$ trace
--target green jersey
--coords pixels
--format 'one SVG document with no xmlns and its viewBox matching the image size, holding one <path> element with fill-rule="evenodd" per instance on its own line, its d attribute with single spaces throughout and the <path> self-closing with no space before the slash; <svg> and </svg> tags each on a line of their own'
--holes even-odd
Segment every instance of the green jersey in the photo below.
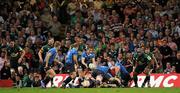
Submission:
<svg viewBox="0 0 180 93">
<path fill-rule="evenodd" d="M 147 53 L 144 53 L 147 55 L 151 57 L 152 59 L 153 53 L 151 52 Z"/>
<path fill-rule="evenodd" d="M 138 62 L 139 65 L 147 64 L 150 63 L 150 62 L 152 58 L 153 57 L 148 54 L 143 53 L 142 55 L 135 54 L 134 57 L 135 61 Z"/>
<path fill-rule="evenodd" d="M 44 59 L 46 55 L 46 54 L 52 47 L 51 46 L 47 44 L 48 45 L 44 45 L 40 50 L 43 54 L 42 57 Z"/>
<path fill-rule="evenodd" d="M 10 61 L 17 61 L 20 57 L 20 53 L 23 49 L 19 46 L 16 45 L 13 47 L 8 46 L 7 49 L 7 54 L 10 58 Z"/>
</svg>

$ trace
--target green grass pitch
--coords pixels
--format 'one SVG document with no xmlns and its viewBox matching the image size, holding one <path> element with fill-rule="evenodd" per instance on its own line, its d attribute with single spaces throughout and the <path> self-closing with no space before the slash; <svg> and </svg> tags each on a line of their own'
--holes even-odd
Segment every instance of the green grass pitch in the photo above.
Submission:
<svg viewBox="0 0 180 93">
<path fill-rule="evenodd" d="M 75 88 L 77 89 L 73 88 L 69 89 L 53 88 L 44 89 L 38 88 L 20 88 L 22 89 L 14 88 L 0 88 L 0 93 L 180 93 L 180 88 Z"/>
</svg>

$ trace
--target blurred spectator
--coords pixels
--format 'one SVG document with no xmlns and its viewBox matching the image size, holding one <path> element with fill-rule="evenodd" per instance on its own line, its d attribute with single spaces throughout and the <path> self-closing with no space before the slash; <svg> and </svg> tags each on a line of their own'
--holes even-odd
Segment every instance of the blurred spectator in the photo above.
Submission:
<svg viewBox="0 0 180 93">
<path fill-rule="evenodd" d="M 127 53 L 126 58 L 127 58 L 124 64 L 124 65 L 129 73 L 131 73 L 133 69 L 133 65 L 132 58 L 133 58 L 131 53 Z"/>
<path fill-rule="evenodd" d="M 174 73 L 175 71 L 175 67 L 174 66 L 172 67 L 170 63 L 167 63 L 166 65 L 166 69 L 164 71 L 165 75 L 166 74 Z"/>
<path fill-rule="evenodd" d="M 166 38 L 164 39 L 163 40 L 163 44 L 162 42 L 163 45 L 159 48 L 160 52 L 161 53 L 163 57 L 162 62 L 164 70 L 165 68 L 166 63 L 171 61 L 172 60 L 171 57 L 172 53 L 172 49 L 167 45 L 167 38 Z"/>
<path fill-rule="evenodd" d="M 50 14 L 48 9 L 46 7 L 43 12 L 45 13 L 41 15 L 41 20 L 46 23 L 46 25 L 52 21 L 52 17 L 51 14 Z"/>
<path fill-rule="evenodd" d="M 29 72 L 31 73 L 24 75 L 23 80 L 23 86 L 26 87 L 32 87 L 33 79 L 33 73 Z"/>
<path fill-rule="evenodd" d="M 177 56 L 173 59 L 174 61 L 172 65 L 175 66 L 176 72 L 176 73 L 180 73 L 180 67 L 179 69 L 180 63 L 180 52 L 179 52 L 175 55 Z"/>
<path fill-rule="evenodd" d="M 62 37 L 59 36 L 64 35 L 59 33 L 63 33 L 61 31 L 61 24 L 58 20 L 57 16 L 53 16 L 52 21 L 50 21 L 49 26 L 51 32 L 53 37 L 56 39 L 54 40 L 58 40 Z"/>
<path fill-rule="evenodd" d="M 1 79 L 11 79 L 10 65 L 9 62 L 6 61 L 4 64 L 4 66 L 1 70 Z"/>
<path fill-rule="evenodd" d="M 34 73 L 34 77 L 33 75 L 34 79 L 32 85 L 34 87 L 40 87 L 41 86 L 41 82 L 39 81 L 41 81 L 41 77 L 38 73 Z"/>
<path fill-rule="evenodd" d="M 0 60 L 0 72 L 4 66 L 4 65 L 7 61 L 7 52 L 5 51 L 1 51 Z"/>
</svg>

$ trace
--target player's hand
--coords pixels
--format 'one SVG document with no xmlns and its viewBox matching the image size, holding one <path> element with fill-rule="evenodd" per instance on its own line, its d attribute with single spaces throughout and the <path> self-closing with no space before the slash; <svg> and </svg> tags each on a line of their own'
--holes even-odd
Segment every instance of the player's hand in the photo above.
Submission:
<svg viewBox="0 0 180 93">
<path fill-rule="evenodd" d="M 76 73 L 78 70 L 78 69 L 77 65 L 74 66 Z"/>
<path fill-rule="evenodd" d="M 48 67 L 48 63 L 47 65 L 46 63 L 44 68 L 47 68 Z"/>
<path fill-rule="evenodd" d="M 77 68 L 79 68 L 79 65 L 76 65 Z"/>
<path fill-rule="evenodd" d="M 85 67 L 88 68 L 87 64 L 85 64 Z"/>
<path fill-rule="evenodd" d="M 79 65 L 75 65 L 75 70 L 78 71 Z"/>
<path fill-rule="evenodd" d="M 45 65 L 45 69 L 46 68 L 49 66 Z"/>
<path fill-rule="evenodd" d="M 46 72 L 48 70 L 48 66 L 45 66 L 44 69 Z"/>
<path fill-rule="evenodd" d="M 18 61 L 19 65 L 22 61 L 22 58 L 19 58 Z"/>
<path fill-rule="evenodd" d="M 156 69 L 159 69 L 160 66 L 158 65 L 157 64 Z"/>
</svg>

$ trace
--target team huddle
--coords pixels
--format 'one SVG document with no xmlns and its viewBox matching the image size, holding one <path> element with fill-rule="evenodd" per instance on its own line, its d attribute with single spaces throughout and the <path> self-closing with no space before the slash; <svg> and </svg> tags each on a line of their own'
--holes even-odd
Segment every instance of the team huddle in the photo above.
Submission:
<svg viewBox="0 0 180 93">
<path fill-rule="evenodd" d="M 59 41 L 55 41 L 55 43 L 53 38 L 50 38 L 47 45 L 44 45 L 41 49 L 38 54 L 39 56 L 40 62 L 42 65 L 41 69 L 41 73 L 44 74 L 43 79 L 41 82 L 41 87 L 45 88 L 48 82 L 51 81 L 51 85 L 53 88 L 53 78 L 56 74 L 56 73 L 53 68 L 52 68 L 54 64 L 58 64 L 60 69 L 63 70 L 62 73 L 69 74 L 69 77 L 63 82 L 62 87 L 65 88 L 76 88 L 85 87 L 89 88 L 96 87 L 129 87 L 133 80 L 135 84 L 134 88 L 135 87 L 143 87 L 147 84 L 150 88 L 150 73 L 152 72 L 154 65 L 158 66 L 156 58 L 155 58 L 153 53 L 150 52 L 150 48 L 147 47 L 143 49 L 141 48 L 137 48 L 137 49 L 133 54 L 133 59 L 134 60 L 129 63 L 133 65 L 133 73 L 132 77 L 125 67 L 121 61 L 122 61 L 122 54 L 120 51 L 117 55 L 116 59 L 111 58 L 113 57 L 108 57 L 107 61 L 109 61 L 107 65 L 103 65 L 99 63 L 98 59 L 95 58 L 97 54 L 94 52 L 94 48 L 90 45 L 85 46 L 85 47 L 82 52 L 79 51 L 79 47 L 81 42 L 77 40 L 74 44 L 71 45 L 65 57 L 65 63 L 61 62 L 60 58 L 57 57 L 59 51 L 61 51 L 61 44 Z M 142 85 L 143 86 L 138 86 L 138 78 L 137 76 L 142 73 L 143 73 L 147 76 L 146 77 Z"/>
</svg>

